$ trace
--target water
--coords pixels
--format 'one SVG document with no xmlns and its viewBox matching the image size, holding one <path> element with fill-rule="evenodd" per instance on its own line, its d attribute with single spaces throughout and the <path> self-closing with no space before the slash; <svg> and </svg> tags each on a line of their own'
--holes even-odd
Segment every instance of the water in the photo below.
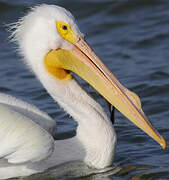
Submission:
<svg viewBox="0 0 169 180">
<path fill-rule="evenodd" d="M 73 135 L 76 125 L 62 109 L 54 102 L 34 76 L 23 64 L 21 59 L 17 55 L 15 51 L 15 45 L 8 42 L 8 33 L 5 29 L 5 24 L 14 22 L 26 12 L 29 6 L 47 2 L 50 4 L 56 4 L 64 7 L 70 10 L 78 19 L 78 23 L 82 32 L 84 32 L 87 40 L 104 62 L 125 86 L 135 92 L 141 97 L 143 108 L 150 120 L 153 124 L 165 138 L 168 142 L 169 138 L 169 62 L 168 64 L 169 54 L 168 48 L 169 42 L 169 2 L 165 0 L 123 0 L 119 1 L 115 0 L 93 0 L 79 1 L 75 0 L 63 1 L 56 1 L 52 0 L 48 1 L 42 0 L 37 1 L 33 0 L 18 1 L 0 0 L 0 92 L 8 93 L 34 104 L 44 111 L 48 112 L 57 122 L 59 127 L 58 136 L 60 138 L 69 137 Z M 114 175 L 111 173 L 95 174 L 85 177 L 76 179 L 88 179 L 118 180 L 127 179 L 138 180 L 147 179 L 160 180 L 169 179 L 169 149 L 162 150 L 158 144 L 118 113 L 116 113 L 116 121 L 115 128 L 117 133 L 118 139 L 117 149 L 114 163 L 122 169 Z M 89 86 L 82 82 L 90 92 L 99 100 L 99 98 Z M 72 179 L 72 177 L 66 176 L 59 179 Z M 45 179 L 55 179 L 51 176 Z"/>
</svg>

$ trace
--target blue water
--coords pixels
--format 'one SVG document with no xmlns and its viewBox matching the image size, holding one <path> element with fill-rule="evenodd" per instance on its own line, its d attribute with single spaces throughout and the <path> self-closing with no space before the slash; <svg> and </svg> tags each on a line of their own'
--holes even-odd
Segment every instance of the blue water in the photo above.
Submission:
<svg viewBox="0 0 169 180">
<path fill-rule="evenodd" d="M 58 122 L 58 138 L 70 137 L 74 132 L 76 125 L 70 117 L 55 103 L 32 73 L 24 66 L 21 59 L 17 54 L 15 44 L 9 43 L 8 38 L 9 34 L 6 30 L 5 24 L 15 22 L 26 13 L 29 7 L 37 4 L 44 3 L 60 5 L 70 10 L 76 17 L 81 30 L 86 36 L 86 39 L 92 47 L 108 67 L 125 86 L 139 95 L 142 101 L 143 109 L 149 119 L 164 137 L 169 142 L 169 45 L 169 1 L 165 0 L 117 0 L 87 0 L 83 1 L 71 0 L 53 1 L 55 0 L 24 0 L 11 1 L 9 0 L 0 0 L 0 92 L 8 93 L 34 104 L 44 111 L 50 114 Z M 140 180 L 145 179 L 160 180 L 169 179 L 169 148 L 162 150 L 158 144 L 136 127 L 120 114 L 116 111 L 116 119 L 115 128 L 117 133 L 118 139 L 116 154 L 114 164 L 121 167 L 121 171 L 113 175 L 106 174 L 102 175 L 92 175 L 82 179 L 98 179 L 109 180 L 115 179 L 119 180 L 124 179 Z M 93 95 L 99 100 L 99 96 L 95 94 L 94 90 L 88 86 L 85 82 L 81 82 L 88 90 Z M 62 178 L 68 180 L 69 177 Z"/>
</svg>

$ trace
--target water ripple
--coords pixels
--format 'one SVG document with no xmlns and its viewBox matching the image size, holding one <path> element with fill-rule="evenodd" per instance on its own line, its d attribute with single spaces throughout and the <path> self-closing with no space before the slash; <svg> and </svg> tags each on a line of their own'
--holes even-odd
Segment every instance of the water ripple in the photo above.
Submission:
<svg viewBox="0 0 169 180">
<path fill-rule="evenodd" d="M 169 141 L 169 58 L 169 53 L 168 49 L 169 41 L 169 2 L 165 0 L 126 0 L 122 1 L 112 0 L 88 0 L 84 1 L 72 0 L 67 1 L 49 0 L 47 4 L 55 4 L 63 6 L 71 11 L 76 17 L 81 30 L 85 33 L 86 38 L 89 43 L 109 68 L 120 80 L 124 85 L 136 93 L 141 97 L 143 108 L 149 119 L 165 138 Z M 9 43 L 8 38 L 9 34 L 5 29 L 5 24 L 16 22 L 19 17 L 26 13 L 30 6 L 46 2 L 46 0 L 19 0 L 15 1 L 5 0 L 0 0 L 0 73 L 0 91 L 14 95 L 29 102 L 34 104 L 54 118 L 58 124 L 58 139 L 70 137 L 74 135 L 77 124 L 53 100 L 44 89 L 32 73 L 27 70 L 23 64 L 21 58 L 16 55 L 16 46 Z M 169 147 L 165 150 L 160 149 L 159 145 L 132 124 L 123 116 L 118 112 L 116 112 L 116 120 L 115 127 L 118 139 L 115 160 L 115 164 L 120 165 L 121 171 L 114 175 L 109 174 L 99 175 L 93 175 L 81 178 L 75 177 L 78 179 L 85 179 L 120 180 L 129 179 L 133 180 L 150 179 L 156 180 L 169 179 Z M 97 101 L 99 101 L 104 108 L 104 105 L 99 97 L 92 88 L 84 82 L 78 79 Z M 66 176 L 60 178 L 67 180 L 73 178 Z M 49 173 L 45 178 L 50 179 Z"/>
</svg>

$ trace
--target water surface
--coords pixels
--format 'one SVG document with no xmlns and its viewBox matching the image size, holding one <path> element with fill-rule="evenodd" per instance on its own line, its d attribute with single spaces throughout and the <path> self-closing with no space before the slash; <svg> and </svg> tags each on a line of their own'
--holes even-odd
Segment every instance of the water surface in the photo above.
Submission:
<svg viewBox="0 0 169 180">
<path fill-rule="evenodd" d="M 143 108 L 150 120 L 168 142 L 169 140 L 169 49 L 169 2 L 164 0 L 163 1 L 157 0 L 123 0 L 119 1 L 115 0 L 87 0 L 83 1 L 73 0 L 66 1 L 44 0 L 19 0 L 15 1 L 5 0 L 0 0 L 0 92 L 8 93 L 34 104 L 44 111 L 48 113 L 55 119 L 58 124 L 58 137 L 63 138 L 72 136 L 76 127 L 76 125 L 64 111 L 54 102 L 31 72 L 23 65 L 21 58 L 17 55 L 14 44 L 9 43 L 8 38 L 9 34 L 5 29 L 5 24 L 15 22 L 26 13 L 29 7 L 43 3 L 54 4 L 62 6 L 70 10 L 78 19 L 78 23 L 82 32 L 86 35 L 86 39 L 103 61 L 125 86 L 135 92 L 141 97 Z M 117 148 L 114 165 L 122 167 L 120 171 L 114 175 L 111 173 L 95 174 L 81 178 L 75 178 L 79 180 L 83 179 L 88 180 L 100 179 L 105 180 L 113 180 L 130 179 L 134 180 L 151 179 L 155 180 L 162 179 L 169 179 L 169 148 L 162 150 L 159 145 L 128 121 L 127 119 L 116 112 L 116 120 L 115 127 L 118 138 Z M 98 101 L 100 97 L 83 81 L 81 83 L 87 88 L 89 92 L 95 96 Z M 60 179 L 68 180 L 73 178 L 68 176 L 64 176 Z M 42 176 L 47 179 L 54 179 L 53 177 L 48 175 Z M 26 179 L 31 180 L 31 176 Z"/>
</svg>

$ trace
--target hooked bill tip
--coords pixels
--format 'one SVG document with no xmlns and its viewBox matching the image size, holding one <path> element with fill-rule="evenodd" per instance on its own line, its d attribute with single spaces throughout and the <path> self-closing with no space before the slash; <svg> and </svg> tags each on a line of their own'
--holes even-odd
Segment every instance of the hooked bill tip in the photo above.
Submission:
<svg viewBox="0 0 169 180">
<path fill-rule="evenodd" d="M 164 138 L 162 136 L 161 139 L 161 143 L 160 144 L 163 149 L 165 149 L 167 145 L 167 144 Z"/>
</svg>

